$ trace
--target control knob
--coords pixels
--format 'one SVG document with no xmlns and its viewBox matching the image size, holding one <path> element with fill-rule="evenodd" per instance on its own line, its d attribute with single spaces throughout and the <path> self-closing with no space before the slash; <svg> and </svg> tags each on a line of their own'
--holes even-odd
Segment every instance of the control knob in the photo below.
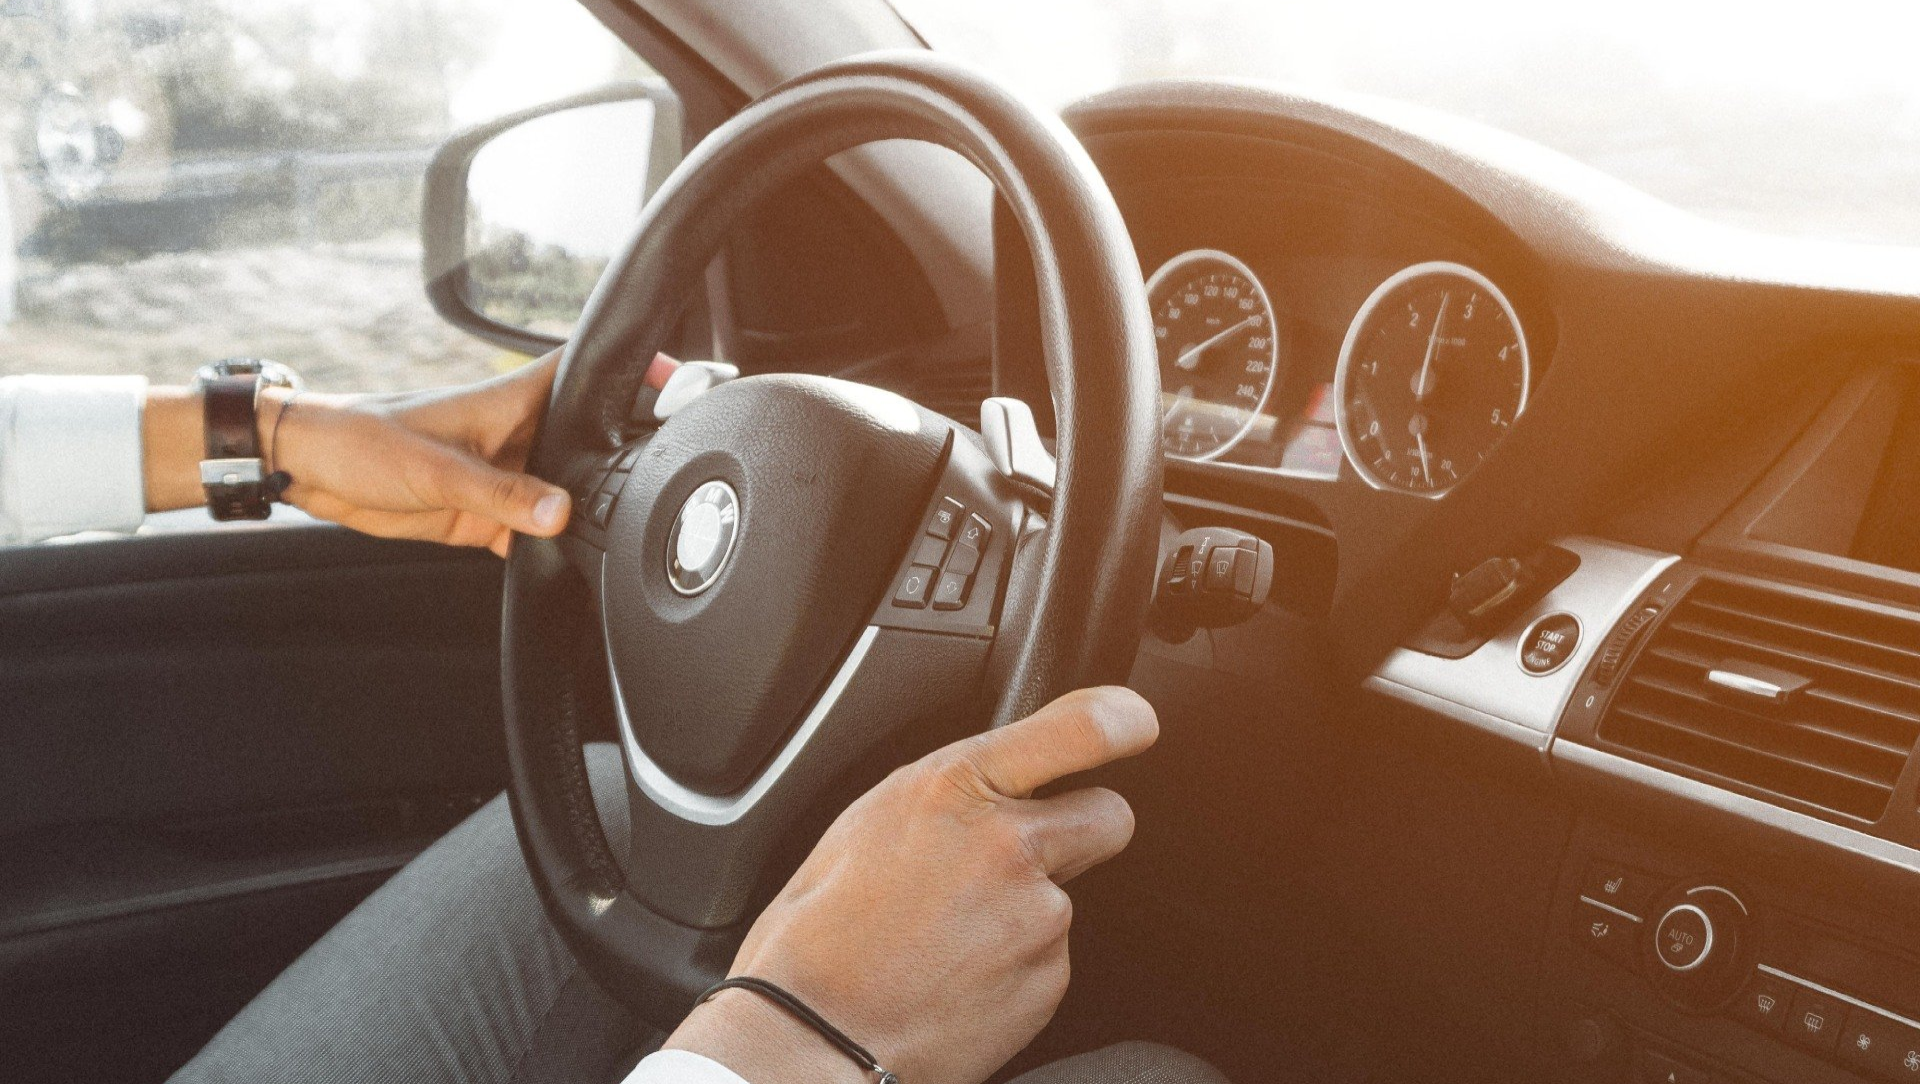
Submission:
<svg viewBox="0 0 1920 1084">
<path fill-rule="evenodd" d="M 1744 948 L 1750 916 L 1745 904 L 1730 890 L 1717 886 L 1698 886 L 1666 899 L 1664 908 L 1655 907 L 1648 948 L 1654 982 L 1684 1007 L 1707 1012 L 1727 1001 L 1737 990 L 1746 973 Z"/>
</svg>

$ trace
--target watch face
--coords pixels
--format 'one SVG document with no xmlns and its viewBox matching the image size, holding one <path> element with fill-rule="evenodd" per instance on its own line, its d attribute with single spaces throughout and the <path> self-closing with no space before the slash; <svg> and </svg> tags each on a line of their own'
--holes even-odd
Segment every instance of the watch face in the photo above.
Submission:
<svg viewBox="0 0 1920 1084">
<path fill-rule="evenodd" d="M 263 359 L 243 358 L 231 358 L 208 364 L 198 371 L 197 378 L 202 381 L 235 376 L 259 375 L 261 385 L 282 387 L 298 390 L 303 386 L 303 382 L 293 370 L 280 363 Z"/>
</svg>

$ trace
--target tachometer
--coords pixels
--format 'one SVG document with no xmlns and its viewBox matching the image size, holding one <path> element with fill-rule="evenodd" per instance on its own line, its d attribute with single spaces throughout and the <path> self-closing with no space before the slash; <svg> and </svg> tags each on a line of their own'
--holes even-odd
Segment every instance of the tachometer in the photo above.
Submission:
<svg viewBox="0 0 1920 1084">
<path fill-rule="evenodd" d="M 1280 339 L 1274 310 L 1263 285 L 1245 264 L 1225 252 L 1202 249 L 1180 254 L 1161 266 L 1147 282 L 1162 379 L 1162 443 L 1167 455 L 1190 460 L 1211 460 L 1230 449 L 1249 433 L 1274 387 L 1280 365 Z"/>
<path fill-rule="evenodd" d="M 1384 281 L 1362 305 L 1343 342 L 1335 378 L 1336 424 L 1344 451 L 1358 473 L 1374 487 L 1438 498 L 1459 483 L 1484 460 L 1527 404 L 1531 374 L 1526 339 L 1511 303 L 1493 282 L 1475 270 L 1455 263 L 1429 262 L 1406 268 Z"/>
</svg>

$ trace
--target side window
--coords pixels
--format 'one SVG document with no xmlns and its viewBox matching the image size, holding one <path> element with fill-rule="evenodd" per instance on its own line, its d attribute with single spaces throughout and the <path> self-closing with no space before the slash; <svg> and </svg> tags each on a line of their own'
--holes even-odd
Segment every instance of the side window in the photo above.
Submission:
<svg viewBox="0 0 1920 1084">
<path fill-rule="evenodd" d="M 272 357 L 297 367 L 314 386 L 330 390 L 398 390 L 480 378 L 521 363 L 525 355 L 469 337 L 437 317 L 423 288 L 420 211 L 426 163 L 449 135 L 495 118 L 611 84 L 656 78 L 574 0 L 332 0 L 324 5 L 286 0 L 0 0 L 0 373 L 142 373 L 158 381 L 183 382 L 204 360 L 238 354 Z M 591 147 L 562 141 L 544 148 L 563 159 L 491 176 L 497 206 L 547 201 L 537 189 Z"/>
</svg>

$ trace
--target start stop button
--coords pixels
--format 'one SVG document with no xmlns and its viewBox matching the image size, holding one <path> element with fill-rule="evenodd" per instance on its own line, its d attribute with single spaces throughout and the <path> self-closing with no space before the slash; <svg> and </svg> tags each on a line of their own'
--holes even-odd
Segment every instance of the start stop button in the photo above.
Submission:
<svg viewBox="0 0 1920 1084">
<path fill-rule="evenodd" d="M 1579 620 L 1567 612 L 1556 612 L 1537 619 L 1528 629 L 1520 642 L 1519 664 L 1527 673 L 1538 676 L 1551 674 L 1563 667 L 1572 657 L 1579 644 L 1581 630 Z"/>
</svg>

